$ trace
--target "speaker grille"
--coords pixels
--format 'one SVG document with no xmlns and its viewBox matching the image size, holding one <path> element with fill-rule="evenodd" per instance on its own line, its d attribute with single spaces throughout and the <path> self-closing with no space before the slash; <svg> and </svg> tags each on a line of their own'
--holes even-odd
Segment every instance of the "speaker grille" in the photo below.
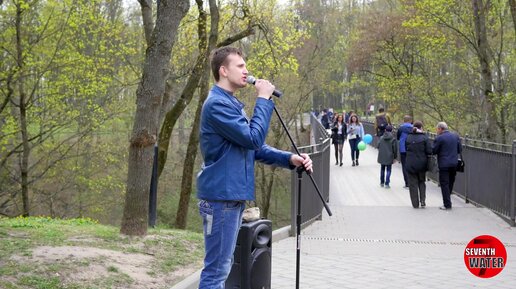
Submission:
<svg viewBox="0 0 516 289">
<path fill-rule="evenodd" d="M 251 277 L 251 289 L 269 289 L 271 282 L 271 251 L 267 248 L 261 248 L 257 249 L 253 255 L 254 257 L 252 262 Z"/>
</svg>

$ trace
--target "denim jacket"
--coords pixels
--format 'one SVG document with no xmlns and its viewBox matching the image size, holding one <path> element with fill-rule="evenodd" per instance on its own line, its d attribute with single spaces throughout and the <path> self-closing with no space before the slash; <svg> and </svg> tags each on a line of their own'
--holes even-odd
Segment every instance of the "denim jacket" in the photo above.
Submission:
<svg viewBox="0 0 516 289">
<path fill-rule="evenodd" d="M 408 135 L 412 132 L 413 126 L 411 123 L 403 123 L 398 129 L 397 134 L 397 138 L 399 141 L 399 152 L 402 153 L 406 153 L 406 146 L 405 146 Z"/>
<path fill-rule="evenodd" d="M 289 164 L 292 153 L 275 149 L 265 144 L 266 137 L 274 105 L 272 101 L 261 98 L 257 98 L 252 118 L 248 119 L 243 109 L 245 105 L 239 101 L 230 93 L 214 84 L 202 108 L 200 130 L 200 147 L 204 162 L 197 176 L 197 195 L 199 199 L 216 201 L 237 200 L 255 200 L 254 167 L 254 161 L 257 160 L 267 164 L 293 169 L 295 167 Z"/>
</svg>

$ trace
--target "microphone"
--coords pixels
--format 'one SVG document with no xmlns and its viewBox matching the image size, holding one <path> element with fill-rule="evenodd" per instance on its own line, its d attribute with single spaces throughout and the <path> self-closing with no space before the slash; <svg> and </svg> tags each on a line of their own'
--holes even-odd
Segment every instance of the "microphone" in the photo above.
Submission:
<svg viewBox="0 0 516 289">
<path fill-rule="evenodd" d="M 246 79 L 246 82 L 250 84 L 255 85 L 256 79 L 252 76 L 248 75 Z M 279 98 L 280 97 L 284 94 L 280 91 L 275 89 L 273 93 L 271 94 Z"/>
</svg>

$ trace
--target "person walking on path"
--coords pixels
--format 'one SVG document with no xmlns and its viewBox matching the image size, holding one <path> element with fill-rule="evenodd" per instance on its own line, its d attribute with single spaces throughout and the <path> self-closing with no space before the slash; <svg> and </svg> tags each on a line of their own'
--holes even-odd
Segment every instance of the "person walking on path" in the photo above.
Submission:
<svg viewBox="0 0 516 289">
<path fill-rule="evenodd" d="M 350 117 L 349 123 L 347 127 L 347 133 L 350 145 L 351 151 L 352 166 L 359 166 L 359 155 L 358 144 L 364 135 L 364 131 L 363 126 L 360 122 L 357 115 L 353 113 Z"/>
<path fill-rule="evenodd" d="M 342 159 L 343 161 L 343 148 L 346 138 L 347 126 L 343 119 L 343 115 L 337 113 L 336 117 L 336 121 L 332 125 L 332 143 L 335 149 L 335 157 L 336 161 L 335 165 L 339 165 L 342 166 L 343 164 Z"/>
<path fill-rule="evenodd" d="M 405 143 L 407 136 L 411 133 L 413 128 L 412 123 L 412 117 L 409 115 L 405 115 L 403 121 L 404 119 L 404 123 L 398 128 L 397 133 L 397 139 L 399 142 L 399 149 L 403 175 L 404 181 L 404 188 L 408 188 L 408 178 L 406 168 L 406 152 Z"/>
<path fill-rule="evenodd" d="M 349 122 L 350 116 L 354 114 L 354 112 L 355 111 L 351 110 L 345 114 L 345 123 L 348 124 Z"/>
<path fill-rule="evenodd" d="M 329 113 L 327 109 L 324 109 L 322 113 L 321 119 L 321 123 L 325 129 L 329 129 L 330 127 L 330 123 L 331 121 Z"/>
<path fill-rule="evenodd" d="M 439 208 L 443 210 L 448 210 L 452 208 L 451 197 L 451 192 L 452 194 L 456 175 L 456 169 L 458 162 L 459 155 L 462 151 L 461 141 L 458 135 L 449 131 L 446 122 L 439 122 L 436 129 L 438 136 L 435 138 L 432 149 L 433 154 L 437 155 L 439 171 L 439 179 L 443 200 L 443 205 Z"/>
<path fill-rule="evenodd" d="M 428 158 L 432 153 L 432 148 L 429 140 L 427 136 L 423 131 L 423 124 L 419 121 L 415 121 L 413 125 L 413 131 L 407 137 L 405 142 L 406 152 L 406 168 L 408 175 L 408 181 L 411 201 L 414 208 L 418 208 L 420 204 L 422 209 L 426 207 L 426 183 L 425 185 Z"/>
<path fill-rule="evenodd" d="M 390 178 L 392 169 L 392 165 L 397 157 L 397 147 L 396 140 L 392 133 L 392 126 L 388 125 L 385 129 L 385 133 L 380 137 L 378 144 L 378 155 L 377 162 L 381 164 L 380 179 L 380 187 L 390 188 Z"/>
<path fill-rule="evenodd" d="M 385 111 L 383 107 L 381 107 L 380 109 L 379 107 L 379 112 L 375 117 L 375 122 L 374 126 L 375 130 L 377 136 L 380 137 L 385 133 L 385 130 L 388 125 L 392 125 L 390 117 Z"/>
<path fill-rule="evenodd" d="M 211 66 L 215 82 L 202 108 L 200 128 L 200 147 L 204 162 L 197 176 L 197 192 L 199 211 L 203 221 L 204 242 L 205 248 L 204 267 L 201 273 L 199 289 L 223 289 L 231 268 L 234 251 L 246 200 L 255 200 L 254 161 L 258 160 L 267 164 L 293 169 L 298 166 L 302 166 L 310 173 L 312 169 L 312 161 L 306 153 L 299 156 L 286 151 L 281 151 L 268 146 L 265 142 L 274 105 L 270 99 L 275 87 L 267 80 L 257 79 L 255 85 L 257 96 L 252 117 L 248 118 L 243 111 L 244 104 L 235 97 L 235 92 L 247 85 L 247 69 L 240 49 L 232 47 L 223 47 L 214 51 L 211 56 Z"/>
</svg>

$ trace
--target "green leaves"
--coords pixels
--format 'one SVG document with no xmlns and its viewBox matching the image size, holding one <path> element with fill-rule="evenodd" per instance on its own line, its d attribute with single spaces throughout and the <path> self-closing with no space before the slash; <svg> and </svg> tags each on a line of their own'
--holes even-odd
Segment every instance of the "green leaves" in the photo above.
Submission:
<svg viewBox="0 0 516 289">
<path fill-rule="evenodd" d="M 90 196 L 96 198 L 112 189 L 119 200 L 123 181 L 110 175 L 105 179 L 91 174 L 91 167 L 100 166 L 90 160 L 105 162 L 102 157 L 90 156 L 74 149 L 80 147 L 87 149 L 90 145 L 82 144 L 83 140 L 99 140 L 98 133 L 109 129 L 109 122 L 128 110 L 131 106 L 120 92 L 139 73 L 127 64 L 138 52 L 138 45 L 123 19 L 114 17 L 113 2 L 99 1 L 52 1 L 8 1 L 0 12 L 3 20 L 0 24 L 1 53 L 0 58 L 0 104 L 4 99 L 9 100 L 0 114 L 0 161 L 7 166 L 0 168 L 0 186 L 6 189 L 0 192 L 0 201 L 15 206 L 20 202 L 20 176 L 13 172 L 28 170 L 28 189 L 33 195 L 28 198 L 45 200 L 51 195 L 55 197 L 67 196 L 66 202 L 74 203 L 77 199 L 82 204 L 81 211 L 96 207 L 89 204 L 88 192 L 97 191 Z M 73 178 L 90 180 L 87 187 L 76 186 L 70 187 L 63 175 Z M 104 155 L 120 154 L 125 147 L 111 143 Z M 27 168 L 20 168 L 19 162 L 15 161 L 22 154 L 29 156 Z M 21 104 L 27 125 L 22 125 Z M 123 168 L 124 159 L 120 159 L 115 166 Z M 72 165 L 81 165 L 82 170 L 71 170 Z M 22 139 L 21 130 L 26 130 L 27 140 Z M 96 153 L 96 147 L 87 153 Z M 88 137 L 97 134 L 96 138 Z M 75 172 L 73 177 L 68 173 Z"/>
</svg>

